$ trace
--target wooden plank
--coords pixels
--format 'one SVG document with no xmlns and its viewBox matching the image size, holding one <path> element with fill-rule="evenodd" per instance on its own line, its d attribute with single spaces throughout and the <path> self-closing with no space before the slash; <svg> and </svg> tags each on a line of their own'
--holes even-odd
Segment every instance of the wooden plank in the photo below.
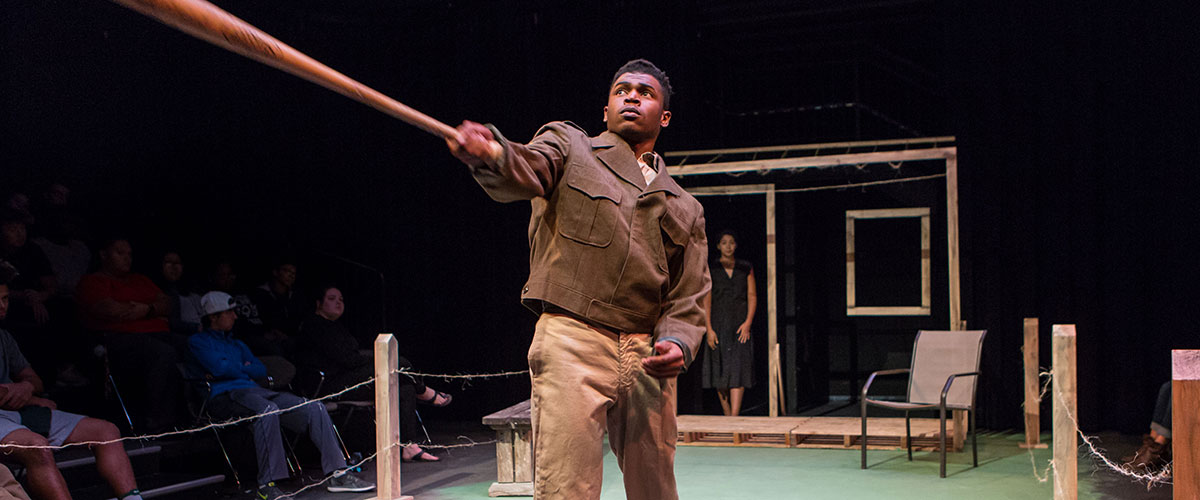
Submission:
<svg viewBox="0 0 1200 500">
<path fill-rule="evenodd" d="M 774 184 L 770 184 L 765 196 L 766 233 L 767 281 L 766 287 L 767 293 L 766 299 L 768 330 L 768 348 L 775 350 L 776 354 L 774 358 L 769 359 L 769 387 L 776 387 L 781 383 L 778 350 L 777 286 L 776 237 L 776 201 L 774 189 Z M 769 400 L 769 415 L 774 417 L 780 414 L 781 400 L 775 391 L 770 391 Z"/>
<path fill-rule="evenodd" d="M 496 453 L 497 471 L 497 482 L 504 483 L 515 482 L 514 471 L 514 433 L 512 429 L 499 429 L 497 432 Z"/>
<path fill-rule="evenodd" d="M 772 362 L 774 378 L 775 382 L 770 390 L 774 393 L 778 393 L 778 406 L 781 414 L 786 414 L 786 400 L 781 369 L 781 357 L 780 344 L 773 344 L 770 353 L 770 358 Z"/>
<path fill-rule="evenodd" d="M 947 240 L 948 252 L 948 285 L 950 325 L 949 330 L 966 330 L 966 325 L 962 321 L 961 312 L 959 244 L 958 199 L 957 167 L 956 148 L 950 148 L 953 152 L 946 157 Z"/>
<path fill-rule="evenodd" d="M 489 497 L 516 496 L 533 496 L 533 486 L 532 482 L 526 482 L 524 483 L 493 483 L 489 488 L 488 493 Z"/>
<path fill-rule="evenodd" d="M 769 190 L 774 190 L 774 184 L 750 184 L 747 185 L 709 186 L 685 188 L 693 196 L 753 194 L 765 193 Z"/>
<path fill-rule="evenodd" d="M 835 166 L 843 166 L 925 160 L 945 159 L 949 155 L 955 155 L 956 147 L 913 150 L 845 154 L 727 162 L 668 167 L 668 174 L 674 177 L 693 175 L 762 171 L 785 169 L 817 168 Z"/>
<path fill-rule="evenodd" d="M 483 417 L 482 422 L 484 425 L 495 426 L 509 426 L 510 424 L 525 425 L 531 425 L 530 413 L 531 409 L 531 400 L 526 400 L 512 406 Z"/>
<path fill-rule="evenodd" d="M 680 445 L 693 446 L 716 446 L 783 447 L 842 449 L 859 446 L 860 420 L 855 417 L 738 417 L 683 415 L 678 418 Z M 870 418 L 869 423 L 868 449 L 903 449 L 904 418 Z M 922 450 L 935 450 L 938 445 L 939 424 L 937 419 L 929 418 L 912 419 L 914 449 Z"/>
<path fill-rule="evenodd" d="M 376 444 L 377 448 L 376 466 L 377 474 L 377 500 L 412 499 L 412 496 L 403 496 L 401 488 L 401 451 L 400 443 L 398 375 L 396 371 L 398 355 L 398 345 L 393 335 L 384 333 L 378 336 L 374 344 Z"/>
<path fill-rule="evenodd" d="M 712 155 L 737 154 L 794 151 L 866 147 L 946 143 L 955 142 L 955 136 L 942 136 L 938 137 L 903 139 L 894 139 L 870 141 L 839 142 L 796 145 L 737 148 L 679 151 L 662 153 L 664 157 L 679 157 L 701 155 Z"/>
<path fill-rule="evenodd" d="M 1018 444 L 1022 448 L 1048 448 L 1047 444 L 1040 442 L 1040 408 L 1039 347 L 1039 318 L 1024 318 L 1023 322 L 1024 340 L 1023 349 L 1024 371 L 1024 406 L 1025 428 L 1025 442 Z"/>
<path fill-rule="evenodd" d="M 930 208 L 926 207 L 910 207 L 908 208 L 900 208 L 878 209 L 856 210 L 846 210 L 846 218 L 865 219 L 906 218 L 928 217 L 930 214 Z"/>
<path fill-rule="evenodd" d="M 931 308 L 926 307 L 914 306 L 859 306 L 847 308 L 847 316 L 926 316 L 931 315 Z"/>
<path fill-rule="evenodd" d="M 920 217 L 921 233 L 921 290 L 922 296 L 921 309 L 931 309 L 932 284 L 931 273 L 931 238 L 930 217 L 928 213 Z"/>
<path fill-rule="evenodd" d="M 1200 498 L 1200 417 L 1194 409 L 1200 407 L 1200 350 L 1172 350 L 1173 375 L 1172 380 L 1172 447 L 1174 460 L 1173 471 L 1173 499 L 1178 500 Z"/>
<path fill-rule="evenodd" d="M 514 478 L 515 482 L 531 482 L 533 479 L 533 465 L 532 430 L 528 427 L 516 429 L 513 435 L 513 444 Z"/>
<path fill-rule="evenodd" d="M 846 216 L 846 301 L 848 313 L 856 308 L 856 294 L 855 285 L 856 281 L 855 262 L 855 217 Z"/>
<path fill-rule="evenodd" d="M 1076 394 L 1076 334 L 1075 325 L 1054 325 L 1052 330 L 1053 372 L 1052 382 L 1053 400 L 1053 420 L 1054 500 L 1077 500 L 1077 422 L 1073 417 L 1077 415 Z"/>
<path fill-rule="evenodd" d="M 966 325 L 961 316 L 961 309 L 958 200 L 959 196 L 957 177 L 957 165 L 956 148 L 952 148 L 955 152 L 946 156 L 945 164 L 946 172 L 946 196 L 947 210 L 946 214 L 947 232 L 947 250 L 949 310 L 949 316 L 950 330 L 966 330 Z M 953 412 L 954 429 L 953 440 L 958 447 L 952 449 L 961 449 L 966 435 L 967 423 L 965 412 L 959 410 Z"/>
<path fill-rule="evenodd" d="M 793 430 L 797 437 L 797 447 L 812 448 L 835 448 L 840 449 L 860 446 L 861 440 L 861 420 L 856 417 L 815 417 Z M 868 449 L 904 449 L 905 426 L 903 418 L 868 418 Z M 933 418 L 916 418 L 911 420 L 913 448 L 919 450 L 934 450 L 938 448 L 939 421 Z"/>
</svg>

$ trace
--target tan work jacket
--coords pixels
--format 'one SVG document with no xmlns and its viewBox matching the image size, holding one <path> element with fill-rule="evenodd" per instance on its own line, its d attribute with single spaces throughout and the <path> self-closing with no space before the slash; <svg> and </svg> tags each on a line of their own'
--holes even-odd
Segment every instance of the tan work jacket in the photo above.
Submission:
<svg viewBox="0 0 1200 500">
<path fill-rule="evenodd" d="M 522 303 L 539 314 L 549 303 L 587 322 L 630 333 L 653 333 L 656 339 L 673 341 L 683 348 L 686 363 L 690 363 L 706 331 L 701 303 L 711 286 L 707 263 L 707 245 L 702 205 L 668 176 L 660 158 L 655 155 L 659 175 L 647 186 L 633 151 L 621 137 L 609 131 L 592 138 L 571 122 L 553 122 L 543 126 L 528 145 L 509 142 L 493 129 L 505 152 L 497 167 L 474 167 L 471 174 L 493 199 L 504 202 L 531 200 L 532 211 L 528 234 L 531 248 L 530 276 L 522 291 Z"/>
</svg>

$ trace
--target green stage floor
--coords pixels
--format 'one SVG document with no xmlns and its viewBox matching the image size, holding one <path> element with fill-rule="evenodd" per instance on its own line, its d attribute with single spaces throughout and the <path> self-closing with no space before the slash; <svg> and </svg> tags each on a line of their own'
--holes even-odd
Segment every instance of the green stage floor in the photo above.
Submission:
<svg viewBox="0 0 1200 500">
<path fill-rule="evenodd" d="M 869 451 L 869 470 L 859 469 L 859 450 L 680 446 L 677 455 L 676 472 L 681 500 L 792 499 L 816 500 L 893 499 L 957 499 L 980 500 L 1005 499 L 1052 499 L 1052 484 L 1037 481 L 1029 452 L 1018 447 L 1023 437 L 1015 433 L 984 433 L 980 435 L 980 467 L 970 468 L 970 453 L 953 453 L 949 456 L 946 480 L 938 478 L 938 455 L 933 452 L 916 452 L 912 463 L 907 462 L 904 451 Z M 494 445 L 489 444 L 438 452 L 443 462 L 404 464 L 402 468 L 403 491 L 419 500 L 484 500 L 496 474 Z M 1079 499 L 1126 500 L 1168 500 L 1173 497 L 1170 484 L 1149 489 L 1110 472 L 1097 469 L 1092 460 L 1081 455 L 1079 462 Z M 606 454 L 602 500 L 625 499 L 620 473 L 611 453 Z M 1100 435 L 1096 444 L 1107 447 L 1111 456 L 1122 456 L 1140 444 L 1140 437 L 1105 433 Z M 454 432 L 434 432 L 434 441 L 444 443 L 461 442 L 464 435 L 479 443 L 493 438 L 489 430 L 463 427 Z M 300 500 L 361 500 L 374 494 L 338 494 L 316 489 L 297 495 Z M 171 496 L 169 500 L 222 499 L 211 491 Z M 1044 473 L 1051 451 L 1044 449 L 1033 451 L 1040 473 Z M 376 471 L 370 462 L 364 468 L 364 477 L 373 478 Z M 300 485 L 287 483 L 282 489 L 290 492 Z"/>
<path fill-rule="evenodd" d="M 869 470 L 859 469 L 860 454 L 857 450 L 708 447 L 681 446 L 678 451 L 676 469 L 680 498 L 684 500 L 836 499 L 843 500 L 866 499 L 1052 499 L 1052 484 L 1037 481 L 1028 451 L 1018 448 L 1022 436 L 1012 433 L 994 433 L 980 435 L 980 464 L 978 468 L 970 468 L 970 453 L 952 453 L 948 459 L 947 478 L 938 478 L 938 454 L 930 452 L 914 452 L 914 462 L 907 462 L 904 451 L 870 451 L 868 457 Z M 1167 500 L 1172 496 L 1170 484 L 1149 490 L 1109 472 L 1099 471 L 1087 457 L 1080 457 L 1078 474 L 1080 499 Z M 494 473 L 492 468 L 483 480 L 424 485 L 418 479 L 405 493 L 415 495 L 418 500 L 448 500 L 485 499 Z M 602 500 L 624 499 L 621 477 L 613 456 L 609 452 L 605 464 Z M 1136 437 L 1105 434 L 1100 439 L 1118 456 L 1138 444 Z M 1039 473 L 1044 473 L 1050 449 L 1034 450 L 1034 459 L 1039 465 Z M 462 451 L 444 465 L 467 461 Z"/>
</svg>

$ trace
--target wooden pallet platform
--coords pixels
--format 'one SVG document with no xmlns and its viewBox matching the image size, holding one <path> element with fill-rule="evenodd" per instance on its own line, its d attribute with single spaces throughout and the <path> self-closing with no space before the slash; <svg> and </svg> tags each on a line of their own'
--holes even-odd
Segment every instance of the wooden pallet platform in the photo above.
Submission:
<svg viewBox="0 0 1200 500">
<path fill-rule="evenodd" d="M 710 446 L 743 446 L 790 447 L 794 445 L 791 432 L 811 417 L 733 417 L 702 415 L 680 415 L 677 420 L 679 439 L 679 444 Z"/>
<path fill-rule="evenodd" d="M 678 420 L 678 443 L 682 445 L 703 446 L 742 446 L 824 448 L 842 449 L 860 447 L 861 421 L 856 417 L 733 417 L 702 415 L 679 415 Z M 904 418 L 869 418 L 868 423 L 868 449 L 904 449 Z M 915 418 L 911 420 L 913 448 L 919 450 L 937 449 L 939 424 L 937 419 Z M 962 449 L 953 442 L 953 422 L 947 421 L 948 445 L 951 450 Z"/>
</svg>

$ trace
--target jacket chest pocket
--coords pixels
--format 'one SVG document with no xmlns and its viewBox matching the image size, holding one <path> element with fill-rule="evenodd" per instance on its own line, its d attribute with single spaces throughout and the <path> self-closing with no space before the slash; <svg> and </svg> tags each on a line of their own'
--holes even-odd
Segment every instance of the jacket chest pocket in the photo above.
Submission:
<svg viewBox="0 0 1200 500">
<path fill-rule="evenodd" d="M 594 178 L 576 175 L 566 178 L 566 189 L 561 190 L 559 203 L 558 224 L 558 232 L 566 238 L 591 246 L 604 247 L 611 243 L 616 229 L 622 220 L 620 206 L 622 195 L 620 188 Z"/>
<path fill-rule="evenodd" d="M 660 225 L 662 232 L 663 251 L 658 262 L 660 268 L 664 271 L 668 271 L 670 259 L 689 244 L 691 228 L 689 224 L 682 221 L 672 210 L 668 209 L 660 219 Z"/>
</svg>

